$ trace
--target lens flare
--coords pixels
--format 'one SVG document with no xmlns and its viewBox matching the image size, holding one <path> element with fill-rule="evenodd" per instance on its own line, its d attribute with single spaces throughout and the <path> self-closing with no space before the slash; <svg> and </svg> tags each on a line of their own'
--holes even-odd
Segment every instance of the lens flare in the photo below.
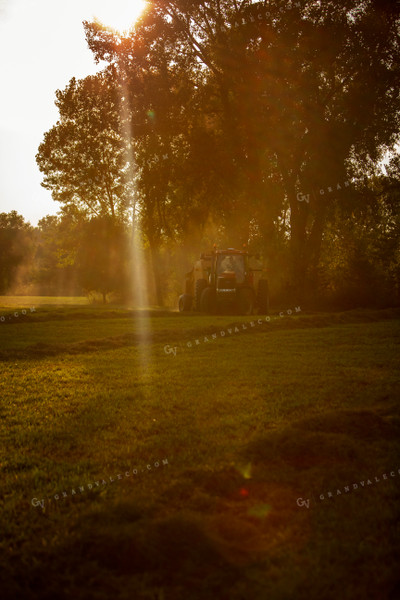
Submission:
<svg viewBox="0 0 400 600">
<path fill-rule="evenodd" d="M 247 513 L 249 516 L 256 517 L 262 519 L 266 517 L 270 512 L 272 509 L 271 505 L 265 504 L 260 504 L 262 505 L 257 505 L 252 507 L 248 509 Z"/>
<path fill-rule="evenodd" d="M 251 474 L 252 470 L 252 466 L 251 463 L 249 463 L 245 465 L 238 465 L 240 466 L 236 467 L 237 471 L 241 474 L 244 479 L 251 479 L 252 475 Z"/>
</svg>

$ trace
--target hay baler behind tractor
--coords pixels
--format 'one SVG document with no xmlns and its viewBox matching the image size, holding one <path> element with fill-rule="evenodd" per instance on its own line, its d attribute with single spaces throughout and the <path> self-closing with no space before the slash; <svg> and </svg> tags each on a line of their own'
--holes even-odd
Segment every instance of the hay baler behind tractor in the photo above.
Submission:
<svg viewBox="0 0 400 600">
<path fill-rule="evenodd" d="M 267 277 L 258 256 L 251 256 L 247 252 L 233 249 L 221 250 L 214 249 L 210 254 L 202 254 L 191 270 L 186 276 L 184 293 L 179 297 L 179 310 L 183 312 L 193 310 L 214 314 L 218 312 L 237 310 L 242 314 L 251 314 L 256 310 L 261 314 L 268 314 L 269 306 L 269 294 Z"/>
</svg>

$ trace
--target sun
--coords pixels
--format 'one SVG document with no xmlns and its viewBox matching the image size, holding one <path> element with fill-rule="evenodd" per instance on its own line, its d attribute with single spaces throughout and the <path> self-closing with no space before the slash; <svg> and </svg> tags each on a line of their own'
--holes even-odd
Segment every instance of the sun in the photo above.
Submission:
<svg viewBox="0 0 400 600">
<path fill-rule="evenodd" d="M 117 31 L 122 32 L 130 30 L 145 8 L 147 3 L 145 0 L 105 0 L 101 1 L 97 1 L 92 15 L 103 24 Z"/>
</svg>

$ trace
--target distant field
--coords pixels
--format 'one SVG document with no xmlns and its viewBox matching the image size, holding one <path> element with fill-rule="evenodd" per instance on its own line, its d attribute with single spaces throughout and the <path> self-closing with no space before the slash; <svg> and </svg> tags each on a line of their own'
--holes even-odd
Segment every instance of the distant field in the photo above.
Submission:
<svg viewBox="0 0 400 600">
<path fill-rule="evenodd" d="M 68 296 L 64 297 L 46 296 L 0 296 L 0 308 L 7 307 L 27 307 L 47 305 L 88 305 L 89 303 L 87 297 L 72 297 Z"/>
<path fill-rule="evenodd" d="M 398 572 L 400 475 L 399 354 L 400 310 L 368 311 L 313 315 L 284 306 L 284 317 L 273 311 L 269 322 L 257 323 L 258 317 L 180 315 L 175 312 L 84 306 L 84 302 L 39 302 L 0 297 L 0 313 L 8 318 L 0 324 L 1 455 L 0 576 L 2 598 L 71 598 L 167 600 L 366 599 L 394 599 L 400 596 Z M 37 307 L 35 312 L 13 318 L 10 307 Z M 299 506 L 299 498 L 310 504 Z"/>
</svg>

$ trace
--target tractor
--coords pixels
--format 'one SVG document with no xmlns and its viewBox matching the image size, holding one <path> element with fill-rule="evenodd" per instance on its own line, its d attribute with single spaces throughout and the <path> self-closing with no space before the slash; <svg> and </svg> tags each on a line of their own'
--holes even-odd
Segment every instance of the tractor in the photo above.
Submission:
<svg viewBox="0 0 400 600">
<path fill-rule="evenodd" d="M 215 246 L 210 254 L 201 254 L 199 259 L 189 273 L 186 274 L 185 291 L 179 298 L 179 312 L 186 312 L 192 310 L 213 314 L 234 311 L 244 315 L 251 315 L 257 310 L 258 314 L 268 314 L 269 306 L 269 294 L 268 283 L 258 255 L 251 255 L 247 252 L 233 249 L 218 250 Z"/>
</svg>

